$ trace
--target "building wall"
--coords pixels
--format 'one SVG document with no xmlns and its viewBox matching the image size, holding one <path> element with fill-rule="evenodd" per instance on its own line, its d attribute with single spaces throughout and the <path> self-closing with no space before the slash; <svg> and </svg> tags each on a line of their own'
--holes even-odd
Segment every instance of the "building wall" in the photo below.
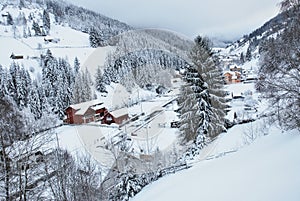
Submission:
<svg viewBox="0 0 300 201">
<path fill-rule="evenodd" d="M 121 124 L 125 121 L 129 119 L 129 118 L 128 114 L 126 114 L 122 116 L 116 118 L 115 116 L 114 120 L 115 118 L 115 123 L 120 125 Z"/>
<path fill-rule="evenodd" d="M 69 106 L 66 110 L 67 120 L 66 118 L 66 123 L 73 124 L 74 124 L 74 116 L 76 111 L 74 109 L 70 107 Z"/>
</svg>

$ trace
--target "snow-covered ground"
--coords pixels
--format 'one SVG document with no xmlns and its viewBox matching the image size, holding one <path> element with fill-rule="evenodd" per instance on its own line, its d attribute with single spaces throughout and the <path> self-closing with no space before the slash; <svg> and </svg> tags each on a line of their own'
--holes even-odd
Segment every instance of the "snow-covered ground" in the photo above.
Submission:
<svg viewBox="0 0 300 201">
<path fill-rule="evenodd" d="M 190 169 L 181 171 L 173 175 L 169 175 L 147 186 L 131 200 L 136 201 L 142 201 L 189 200 L 224 201 L 241 200 L 245 201 L 268 200 L 276 201 L 285 200 L 293 201 L 300 200 L 300 191 L 297 189 L 300 184 L 300 159 L 298 155 L 300 144 L 300 136 L 299 130 L 285 131 L 281 130 L 274 121 L 271 125 L 268 118 L 261 118 L 267 109 L 266 100 L 260 98 L 260 94 L 255 89 L 255 82 L 225 85 L 225 89 L 228 93 L 230 110 L 225 118 L 238 123 L 249 118 L 256 121 L 244 124 L 236 125 L 226 132 L 221 134 L 217 139 L 207 146 L 203 148 L 197 158 L 189 163 L 192 167 Z M 258 64 L 258 58 L 253 58 L 250 62 L 246 62 L 243 66 L 243 69 L 251 71 L 255 76 Z M 239 53 L 245 50 L 245 49 L 238 50 Z"/>
<path fill-rule="evenodd" d="M 282 201 L 280 200 L 298 201 L 300 198 L 300 192 L 298 188 L 300 184 L 300 159 L 298 155 L 300 144 L 300 138 L 299 131 L 284 132 L 274 126 L 269 129 L 268 135 L 259 138 L 250 145 L 245 146 L 244 133 L 250 131 L 245 127 L 250 125 L 240 125 L 229 130 L 228 133 L 221 135 L 217 141 L 209 146 L 210 151 L 205 160 L 197 160 L 192 168 L 165 177 L 149 185 L 132 200 L 141 201 L 153 200 L 160 201 L 170 200 L 174 201 L 179 200 L 189 200 L 224 201 L 241 200 L 245 201 L 262 200 Z M 234 150 L 237 152 L 228 152 Z"/>
</svg>

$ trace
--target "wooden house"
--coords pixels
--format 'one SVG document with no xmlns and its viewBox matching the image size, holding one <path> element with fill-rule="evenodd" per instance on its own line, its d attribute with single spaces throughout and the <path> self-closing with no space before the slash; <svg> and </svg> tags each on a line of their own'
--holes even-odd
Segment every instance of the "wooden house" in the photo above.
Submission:
<svg viewBox="0 0 300 201">
<path fill-rule="evenodd" d="M 240 72 L 241 73 L 242 72 L 242 68 L 240 66 L 234 65 L 232 65 L 229 67 L 230 71 L 235 72 Z"/>
<path fill-rule="evenodd" d="M 65 110 L 66 118 L 65 117 L 65 122 L 71 124 L 80 124 L 98 121 L 102 120 L 101 119 L 107 111 L 107 110 L 103 105 L 103 103 L 98 100 L 92 100 L 94 101 L 90 101 L 77 104 L 71 105 Z"/>
<path fill-rule="evenodd" d="M 236 71 L 234 72 L 230 71 L 226 71 L 228 72 L 225 72 L 223 76 L 224 76 L 225 83 L 227 84 L 240 83 L 241 81 L 241 73 Z"/>
<path fill-rule="evenodd" d="M 24 56 L 22 55 L 15 55 L 13 52 L 10 57 L 10 58 L 15 60 L 16 59 L 24 59 Z"/>
<path fill-rule="evenodd" d="M 109 125 L 113 123 L 119 124 L 119 125 L 123 123 L 129 119 L 128 110 L 127 108 L 124 108 L 117 110 L 110 112 L 109 112 L 105 114 L 103 120 L 102 118 L 102 123 L 105 124 L 109 124 Z"/>
<path fill-rule="evenodd" d="M 92 101 L 84 102 L 79 104 L 71 105 L 65 110 L 66 117 L 64 121 L 69 124 L 83 124 L 93 122 L 100 122 L 103 124 L 107 124 L 109 125 L 113 123 L 120 124 L 129 119 L 128 112 L 127 108 L 125 108 L 117 110 L 110 112 L 109 113 L 107 109 L 103 104 L 103 103 L 98 100 L 94 100 Z"/>
</svg>

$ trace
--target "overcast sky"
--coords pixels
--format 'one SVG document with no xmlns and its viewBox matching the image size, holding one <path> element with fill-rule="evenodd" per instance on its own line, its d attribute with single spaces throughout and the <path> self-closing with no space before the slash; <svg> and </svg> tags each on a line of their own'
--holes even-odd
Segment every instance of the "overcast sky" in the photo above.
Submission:
<svg viewBox="0 0 300 201">
<path fill-rule="evenodd" d="M 159 28 L 168 29 L 182 34 L 192 39 L 199 34 L 214 37 L 220 37 L 226 39 L 235 39 L 254 30 L 262 25 L 277 14 L 279 10 L 278 3 L 280 0 L 219 0 L 68 0 L 69 2 L 98 12 L 107 16 L 124 22 L 136 27 L 145 28 Z"/>
</svg>

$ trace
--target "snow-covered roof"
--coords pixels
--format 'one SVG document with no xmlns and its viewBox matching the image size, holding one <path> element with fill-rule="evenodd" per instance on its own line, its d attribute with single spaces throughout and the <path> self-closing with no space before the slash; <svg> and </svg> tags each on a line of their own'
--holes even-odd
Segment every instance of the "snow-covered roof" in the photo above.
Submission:
<svg viewBox="0 0 300 201">
<path fill-rule="evenodd" d="M 255 74 L 248 74 L 246 78 L 249 79 L 256 79 L 257 77 L 257 75 Z"/>
<path fill-rule="evenodd" d="M 230 71 L 226 71 L 225 70 L 224 75 L 229 74 L 231 74 L 233 77 L 235 74 L 235 72 Z"/>
<path fill-rule="evenodd" d="M 114 117 L 120 117 L 126 115 L 128 115 L 128 108 L 123 108 L 110 112 Z"/>
<path fill-rule="evenodd" d="M 69 106 L 72 108 L 76 110 L 76 114 L 80 115 L 84 115 L 84 114 L 88 109 L 89 107 L 98 108 L 99 106 L 102 108 L 103 108 L 103 104 L 104 103 L 97 99 L 95 100 L 89 101 L 77 104 L 71 105 Z M 102 105 L 102 107 L 100 106 L 101 105 Z"/>
<path fill-rule="evenodd" d="M 46 40 L 53 40 L 54 38 L 48 35 L 43 38 Z"/>
<path fill-rule="evenodd" d="M 241 67 L 234 64 L 230 66 L 230 69 L 236 69 L 234 68 L 240 69 Z"/>
</svg>

